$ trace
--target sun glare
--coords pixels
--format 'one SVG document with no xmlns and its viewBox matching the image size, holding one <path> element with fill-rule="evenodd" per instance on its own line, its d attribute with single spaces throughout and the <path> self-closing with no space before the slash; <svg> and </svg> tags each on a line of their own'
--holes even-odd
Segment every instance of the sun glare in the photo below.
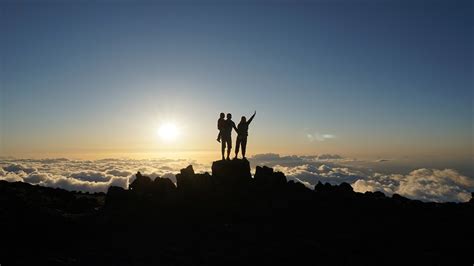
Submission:
<svg viewBox="0 0 474 266">
<path fill-rule="evenodd" d="M 175 139 L 176 139 L 179 134 L 179 131 L 175 124 L 168 123 L 160 126 L 158 130 L 158 134 L 161 139 L 167 141 L 171 141 Z"/>
</svg>

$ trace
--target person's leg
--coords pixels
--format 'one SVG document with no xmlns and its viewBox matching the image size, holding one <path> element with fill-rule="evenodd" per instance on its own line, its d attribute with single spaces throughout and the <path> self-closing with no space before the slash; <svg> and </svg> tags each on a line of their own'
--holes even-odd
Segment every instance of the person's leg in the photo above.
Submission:
<svg viewBox="0 0 474 266">
<path fill-rule="evenodd" d="M 231 138 L 228 138 L 227 141 L 227 157 L 228 161 L 230 159 L 230 155 L 232 147 L 232 142 Z"/>
<path fill-rule="evenodd" d="M 247 137 L 243 137 L 241 141 L 242 149 L 242 155 L 245 160 L 246 149 L 247 141 Z"/>
<path fill-rule="evenodd" d="M 240 146 L 241 140 L 238 136 L 236 139 L 235 155 L 235 158 L 239 157 L 238 156 Z"/>
<path fill-rule="evenodd" d="M 226 146 L 226 142 L 227 141 L 223 140 L 221 142 L 221 148 L 222 160 L 226 159 L 225 158 L 224 155 Z"/>
</svg>

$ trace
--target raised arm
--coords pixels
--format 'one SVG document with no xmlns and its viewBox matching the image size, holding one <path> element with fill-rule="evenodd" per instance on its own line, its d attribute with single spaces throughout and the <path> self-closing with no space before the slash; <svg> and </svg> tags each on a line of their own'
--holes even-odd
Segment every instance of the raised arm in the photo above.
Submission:
<svg viewBox="0 0 474 266">
<path fill-rule="evenodd" d="M 254 118 L 256 114 L 256 110 L 254 113 L 247 122 L 247 124 L 250 124 Z"/>
</svg>

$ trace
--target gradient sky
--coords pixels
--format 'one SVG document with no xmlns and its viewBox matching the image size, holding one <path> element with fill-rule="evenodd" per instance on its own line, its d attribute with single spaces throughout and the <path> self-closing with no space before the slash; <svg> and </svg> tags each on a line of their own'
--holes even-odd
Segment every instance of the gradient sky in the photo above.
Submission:
<svg viewBox="0 0 474 266">
<path fill-rule="evenodd" d="M 70 5 L 57 1 L 18 3 L 1 1 L 0 6 L 0 87 L 0 155 L 11 156 L 112 152 L 123 153 L 133 152 L 218 151 L 216 121 L 220 112 L 232 112 L 237 123 L 240 116 L 258 112 L 249 132 L 249 153 L 275 152 L 289 154 L 309 154 L 336 153 L 348 156 L 385 157 L 435 156 L 450 160 L 473 160 L 473 1 L 307 1 L 295 5 L 293 1 L 242 1 L 157 3 L 143 2 L 79 1 Z M 158 138 L 156 132 L 161 123 L 174 122 L 181 130 L 181 136 L 174 142 L 164 142 Z"/>
</svg>

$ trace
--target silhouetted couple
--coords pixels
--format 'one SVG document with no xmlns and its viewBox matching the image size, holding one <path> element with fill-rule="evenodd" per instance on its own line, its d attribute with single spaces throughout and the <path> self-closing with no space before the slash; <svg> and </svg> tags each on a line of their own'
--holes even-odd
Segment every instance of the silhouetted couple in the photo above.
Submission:
<svg viewBox="0 0 474 266">
<path fill-rule="evenodd" d="M 221 142 L 221 146 L 222 160 L 225 160 L 224 154 L 227 145 L 227 159 L 228 161 L 231 152 L 232 146 L 232 139 L 231 137 L 233 128 L 237 132 L 237 136 L 235 154 L 235 158 L 237 158 L 240 147 L 242 150 L 242 155 L 245 160 L 245 158 L 249 124 L 251 123 L 256 114 L 256 110 L 248 121 L 245 116 L 242 116 L 240 122 L 237 127 L 232 120 L 232 116 L 229 112 L 227 115 L 227 119 L 224 119 L 225 115 L 224 113 L 221 113 L 217 125 L 219 132 L 217 137 L 217 141 Z"/>
</svg>

